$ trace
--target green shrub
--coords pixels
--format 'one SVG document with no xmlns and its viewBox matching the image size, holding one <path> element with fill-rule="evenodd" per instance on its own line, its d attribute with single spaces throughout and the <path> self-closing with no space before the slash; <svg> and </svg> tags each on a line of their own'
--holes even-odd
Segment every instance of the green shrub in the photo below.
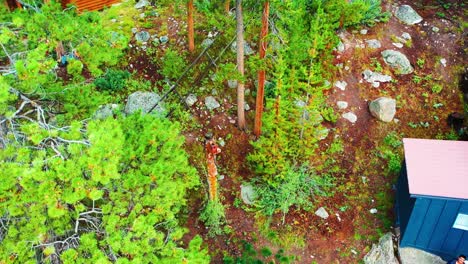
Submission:
<svg viewBox="0 0 468 264">
<path fill-rule="evenodd" d="M 224 207 L 219 201 L 215 200 L 216 201 L 210 200 L 209 200 L 206 206 L 200 215 L 200 220 L 202 220 L 205 224 L 205 226 L 209 228 L 209 234 L 210 236 L 214 236 L 222 234 L 223 232 L 222 226 L 225 220 Z"/>
<path fill-rule="evenodd" d="M 443 90 L 443 86 L 439 84 L 434 84 L 431 89 L 433 93 L 439 94 L 437 93 L 439 93 Z"/>
<path fill-rule="evenodd" d="M 165 52 L 163 59 L 162 73 L 165 77 L 170 79 L 174 79 L 180 76 L 186 66 L 186 62 L 183 56 L 180 55 L 179 52 L 168 48 Z"/>
<path fill-rule="evenodd" d="M 67 69 L 67 73 L 71 75 L 75 78 L 81 77 L 81 74 L 83 69 L 83 65 L 81 61 L 76 59 L 70 59 L 68 63 L 66 69 Z"/>
<path fill-rule="evenodd" d="M 327 121 L 334 123 L 338 120 L 338 113 L 337 115 L 332 107 L 326 107 L 322 109 L 321 112 L 322 117 Z"/>
<path fill-rule="evenodd" d="M 106 90 L 116 92 L 121 90 L 125 87 L 127 80 L 130 76 L 130 73 L 127 71 L 108 69 L 108 70 L 104 76 L 97 78 L 94 82 L 94 83 L 98 89 L 102 90 Z"/>
<path fill-rule="evenodd" d="M 291 206 L 295 206 L 309 211 L 313 205 L 311 200 L 315 195 L 326 196 L 331 193 L 328 192 L 333 185 L 333 179 L 325 175 L 314 175 L 310 169 L 305 166 L 298 168 L 290 168 L 288 169 L 284 178 L 276 187 L 266 184 L 259 184 L 256 188 L 259 198 L 258 206 L 261 208 L 266 215 L 272 215 L 279 209 L 283 214 L 283 221 Z"/>
</svg>

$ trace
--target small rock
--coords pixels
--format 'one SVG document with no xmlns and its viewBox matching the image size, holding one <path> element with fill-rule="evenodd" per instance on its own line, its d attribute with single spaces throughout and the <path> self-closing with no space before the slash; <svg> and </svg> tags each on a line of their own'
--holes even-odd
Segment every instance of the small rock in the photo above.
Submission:
<svg viewBox="0 0 468 264">
<path fill-rule="evenodd" d="M 402 5 L 400 6 L 399 6 L 396 12 L 396 17 L 401 21 L 406 24 L 411 25 L 416 24 L 422 21 L 423 20 L 422 18 L 411 6 L 407 5 Z"/>
<path fill-rule="evenodd" d="M 393 43 L 391 44 L 398 48 L 402 48 L 403 46 L 403 44 L 401 43 Z"/>
<path fill-rule="evenodd" d="M 245 89 L 244 93 L 246 96 L 250 95 L 251 90 L 249 89 Z"/>
<path fill-rule="evenodd" d="M 378 87 L 380 86 L 380 82 L 389 82 L 392 80 L 391 76 L 382 74 L 381 73 L 373 72 L 370 70 L 366 70 L 362 73 L 363 75 L 364 80 L 372 84 L 372 86 L 377 88 Z"/>
<path fill-rule="evenodd" d="M 218 178 L 219 181 L 223 180 L 225 177 L 224 175 L 219 175 Z"/>
<path fill-rule="evenodd" d="M 111 19 L 111 22 L 116 23 L 117 21 L 117 19 Z"/>
<path fill-rule="evenodd" d="M 434 26 L 433 25 L 432 30 L 433 32 L 438 33 L 440 29 L 438 27 Z"/>
<path fill-rule="evenodd" d="M 125 114 L 131 114 L 140 111 L 143 113 L 148 113 L 157 103 L 157 106 L 151 111 L 154 113 L 160 113 L 164 112 L 163 104 L 160 100 L 160 96 L 158 94 L 151 92 L 138 91 L 133 93 L 128 97 L 126 106 L 125 107 Z"/>
<path fill-rule="evenodd" d="M 254 51 L 247 42 L 244 41 L 244 55 L 248 55 L 247 56 L 254 54 Z M 233 44 L 231 46 L 231 51 L 235 53 L 237 53 L 237 42 L 233 42 Z"/>
<path fill-rule="evenodd" d="M 146 18 L 145 17 L 145 13 L 142 13 L 138 16 L 142 19 Z"/>
<path fill-rule="evenodd" d="M 204 40 L 203 41 L 201 44 L 202 47 L 205 48 L 209 47 L 210 46 L 214 43 L 214 40 L 210 38 L 208 38 Z"/>
<path fill-rule="evenodd" d="M 257 196 L 257 195 L 252 185 L 248 184 L 243 184 L 240 186 L 241 190 L 241 197 L 244 203 L 250 205 L 256 200 Z"/>
<path fill-rule="evenodd" d="M 105 119 L 109 117 L 111 117 L 119 110 L 119 106 L 116 104 L 108 104 L 104 105 L 101 105 L 96 111 L 93 115 L 93 118 L 98 119 Z"/>
<path fill-rule="evenodd" d="M 218 141 L 219 146 L 224 147 L 226 143 L 225 142 L 223 138 L 218 138 L 217 143 Z"/>
<path fill-rule="evenodd" d="M 357 255 L 358 253 L 356 250 L 352 249 L 350 250 L 352 254 Z"/>
<path fill-rule="evenodd" d="M 352 123 L 355 123 L 357 121 L 357 117 L 354 113 L 350 112 L 346 113 L 341 116 L 346 119 Z"/>
<path fill-rule="evenodd" d="M 345 51 L 345 46 L 343 42 L 341 41 L 340 40 L 337 46 L 338 53 L 339 52 L 341 53 Z"/>
<path fill-rule="evenodd" d="M 150 38 L 150 34 L 146 31 L 140 31 L 142 32 L 137 32 L 135 35 L 135 40 L 136 38 L 137 42 L 147 42 Z"/>
<path fill-rule="evenodd" d="M 368 211 L 372 214 L 375 214 L 379 211 L 377 209 L 373 208 Z"/>
<path fill-rule="evenodd" d="M 218 101 L 212 96 L 209 96 L 205 98 L 205 105 L 209 110 L 213 110 L 220 107 L 220 105 Z"/>
<path fill-rule="evenodd" d="M 325 128 L 321 129 L 317 129 L 314 135 L 314 137 L 318 139 L 319 140 L 323 140 L 327 137 L 329 133 L 329 129 Z"/>
<path fill-rule="evenodd" d="M 245 111 L 249 111 L 250 109 L 250 107 L 248 103 L 244 102 L 244 109 Z"/>
<path fill-rule="evenodd" d="M 386 97 L 380 97 L 373 101 L 369 104 L 369 109 L 372 115 L 378 119 L 384 122 L 391 122 L 396 112 L 396 102 L 394 99 Z"/>
<path fill-rule="evenodd" d="M 186 97 L 185 101 L 186 105 L 190 107 L 194 105 L 197 101 L 198 100 L 196 95 L 194 94 L 190 94 Z"/>
<path fill-rule="evenodd" d="M 398 51 L 392 50 L 385 50 L 381 52 L 381 53 L 386 64 L 395 69 L 396 69 L 396 73 L 401 74 L 408 74 L 413 72 L 414 70 L 406 56 L 402 53 Z"/>
<path fill-rule="evenodd" d="M 442 67 L 446 67 L 447 60 L 445 58 L 441 58 L 440 61 L 440 63 L 444 66 Z"/>
<path fill-rule="evenodd" d="M 347 71 L 351 70 L 350 69 L 350 67 L 349 66 L 345 66 L 344 70 L 345 69 Z"/>
<path fill-rule="evenodd" d="M 411 40 L 411 35 L 409 33 L 405 32 L 403 33 L 402 33 L 401 37 L 406 40 Z"/>
<path fill-rule="evenodd" d="M 136 32 L 138 32 L 138 29 L 136 28 L 132 28 L 131 31 L 134 35 Z"/>
<path fill-rule="evenodd" d="M 159 39 L 161 43 L 162 44 L 166 44 L 169 40 L 168 36 L 161 36 Z"/>
<path fill-rule="evenodd" d="M 348 103 L 345 101 L 338 101 L 337 104 L 338 108 L 341 109 L 346 109 L 348 107 Z"/>
<path fill-rule="evenodd" d="M 346 89 L 347 83 L 348 82 L 342 81 L 336 81 L 334 85 L 338 88 L 344 91 Z"/>
<path fill-rule="evenodd" d="M 377 49 L 381 47 L 381 42 L 379 40 L 373 39 L 369 39 L 371 40 L 366 40 L 367 46 L 370 48 Z"/>
<path fill-rule="evenodd" d="M 140 0 L 134 7 L 137 9 L 141 9 L 141 8 L 145 7 L 150 4 L 147 0 Z"/>
<path fill-rule="evenodd" d="M 361 29 L 360 32 L 360 34 L 365 35 L 367 34 L 368 30 L 366 29 Z"/>
<path fill-rule="evenodd" d="M 315 212 L 315 216 L 316 215 L 323 219 L 327 219 L 329 216 L 328 212 L 323 208 L 325 207 L 321 207 Z"/>
<path fill-rule="evenodd" d="M 236 89 L 238 84 L 237 80 L 228 80 L 227 83 L 228 83 L 228 87 L 234 89 L 235 87 Z"/>
<path fill-rule="evenodd" d="M 212 95 L 214 96 L 218 94 L 218 91 L 217 90 L 213 88 L 211 92 Z"/>
</svg>

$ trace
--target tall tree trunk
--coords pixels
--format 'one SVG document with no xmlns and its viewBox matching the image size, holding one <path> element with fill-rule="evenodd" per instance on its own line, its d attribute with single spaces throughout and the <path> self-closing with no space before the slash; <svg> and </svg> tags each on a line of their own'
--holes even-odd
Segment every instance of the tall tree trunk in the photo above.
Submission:
<svg viewBox="0 0 468 264">
<path fill-rule="evenodd" d="M 193 53 L 195 49 L 194 40 L 194 22 L 193 17 L 194 9 L 193 0 L 189 0 L 187 1 L 188 19 L 188 48 L 190 53 Z"/>
<path fill-rule="evenodd" d="M 232 0 L 225 0 L 224 7 L 226 13 L 229 13 L 230 9 L 230 1 Z"/>
<path fill-rule="evenodd" d="M 237 93 L 237 102 L 238 126 L 240 130 L 245 130 L 246 126 L 245 122 L 244 105 L 244 85 L 243 81 L 244 73 L 244 39 L 243 28 L 242 5 L 242 0 L 236 0 L 236 9 L 237 31 L 237 67 L 242 80 L 238 80 Z"/>
<path fill-rule="evenodd" d="M 258 72 L 258 88 L 256 98 L 256 110 L 254 128 L 254 136 L 259 137 L 261 133 L 262 121 L 263 107 L 264 93 L 265 77 L 266 73 L 264 68 L 261 68 Z M 262 25 L 260 39 L 259 52 L 260 60 L 264 60 L 265 55 L 267 46 L 267 42 L 265 39 L 268 33 L 268 28 L 269 6 L 269 1 L 267 0 L 264 4 L 262 20 Z"/>
</svg>

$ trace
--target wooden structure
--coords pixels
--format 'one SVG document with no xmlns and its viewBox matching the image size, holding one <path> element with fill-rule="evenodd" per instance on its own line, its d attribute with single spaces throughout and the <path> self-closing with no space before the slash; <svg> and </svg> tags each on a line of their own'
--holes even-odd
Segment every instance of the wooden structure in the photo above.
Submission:
<svg viewBox="0 0 468 264">
<path fill-rule="evenodd" d="M 468 252 L 468 142 L 416 139 L 404 139 L 405 162 L 398 182 L 396 207 L 397 215 L 397 224 L 400 228 L 400 247 L 414 247 L 435 254 L 447 260 Z"/>
<path fill-rule="evenodd" d="M 118 0 L 58 0 L 62 5 L 63 9 L 64 7 L 65 9 L 68 4 L 72 4 L 76 5 L 79 12 L 100 10 L 104 8 L 120 2 L 122 1 Z M 11 10 L 21 7 L 21 4 L 16 0 L 6 0 L 6 3 L 10 9 Z M 45 3 L 49 2 L 48 0 L 44 0 Z"/>
</svg>

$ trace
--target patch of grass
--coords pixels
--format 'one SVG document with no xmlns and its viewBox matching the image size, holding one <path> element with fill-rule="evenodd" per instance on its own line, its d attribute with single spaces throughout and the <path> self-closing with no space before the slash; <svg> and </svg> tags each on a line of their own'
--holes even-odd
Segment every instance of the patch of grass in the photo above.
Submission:
<svg viewBox="0 0 468 264">
<path fill-rule="evenodd" d="M 442 85 L 438 84 L 434 84 L 431 88 L 432 92 L 438 94 L 442 91 L 443 87 Z"/>
<path fill-rule="evenodd" d="M 417 60 L 417 64 L 419 68 L 424 68 L 425 62 L 426 61 L 422 58 L 418 58 Z"/>
</svg>

